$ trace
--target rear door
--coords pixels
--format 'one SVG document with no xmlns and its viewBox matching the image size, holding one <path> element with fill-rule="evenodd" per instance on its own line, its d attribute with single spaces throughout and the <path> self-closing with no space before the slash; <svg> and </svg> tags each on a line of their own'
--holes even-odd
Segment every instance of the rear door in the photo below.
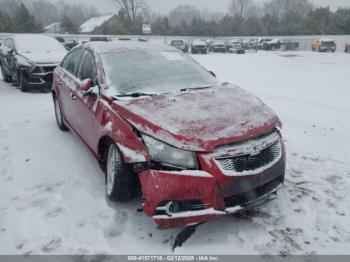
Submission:
<svg viewBox="0 0 350 262">
<path fill-rule="evenodd" d="M 96 94 L 88 96 L 84 96 L 81 88 L 87 80 L 92 80 L 98 86 L 97 73 L 97 68 L 95 62 L 94 56 L 89 50 L 85 50 L 80 67 L 78 71 L 78 77 L 80 85 L 76 91 L 76 110 L 74 110 L 74 116 L 76 123 L 77 127 L 77 131 L 85 142 L 92 150 L 96 148 L 97 141 L 96 132 L 96 126 L 97 122 L 96 117 L 96 112 L 97 104 L 99 100 L 99 94 Z"/>
<path fill-rule="evenodd" d="M 75 110 L 76 110 L 76 91 L 79 86 L 79 83 L 77 77 L 77 72 L 79 68 L 83 53 L 83 48 L 78 48 L 73 51 L 66 56 L 57 72 L 57 81 L 58 89 L 60 90 L 59 94 L 62 108 L 65 119 L 73 130 L 77 130 L 77 122 Z"/>
</svg>

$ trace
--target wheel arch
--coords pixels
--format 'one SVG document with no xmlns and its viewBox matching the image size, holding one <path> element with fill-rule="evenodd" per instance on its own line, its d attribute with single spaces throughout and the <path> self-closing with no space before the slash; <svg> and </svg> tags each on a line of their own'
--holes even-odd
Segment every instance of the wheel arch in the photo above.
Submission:
<svg viewBox="0 0 350 262">
<path fill-rule="evenodd" d="M 101 168 L 105 173 L 106 169 L 106 162 L 108 153 L 108 149 L 111 144 L 115 143 L 113 139 L 109 136 L 108 135 L 104 135 L 99 139 L 98 146 L 98 161 Z"/>
<path fill-rule="evenodd" d="M 101 168 L 104 172 L 106 169 L 106 163 L 108 152 L 109 147 L 111 144 L 115 144 L 125 163 L 130 164 L 142 163 L 149 162 L 150 158 L 147 151 L 146 152 L 146 147 L 135 133 L 134 138 L 135 140 L 132 146 L 124 140 L 117 138 L 111 133 L 107 133 L 100 137 L 98 142 L 97 151 L 98 157 L 98 161 Z"/>
</svg>

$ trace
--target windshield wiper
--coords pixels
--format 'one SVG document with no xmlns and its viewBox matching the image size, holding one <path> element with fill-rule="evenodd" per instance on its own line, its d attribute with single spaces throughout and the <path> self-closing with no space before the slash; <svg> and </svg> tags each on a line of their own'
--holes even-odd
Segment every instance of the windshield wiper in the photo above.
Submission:
<svg viewBox="0 0 350 262">
<path fill-rule="evenodd" d="M 114 98 L 130 97 L 135 98 L 141 97 L 144 96 L 156 96 L 157 94 L 146 93 L 140 92 L 133 92 L 135 93 L 123 94 L 119 95 L 115 95 Z"/>
<path fill-rule="evenodd" d="M 199 90 L 206 89 L 214 87 L 215 86 L 205 86 L 203 87 L 198 87 L 190 88 L 186 88 L 179 90 L 182 92 L 194 90 Z"/>
</svg>

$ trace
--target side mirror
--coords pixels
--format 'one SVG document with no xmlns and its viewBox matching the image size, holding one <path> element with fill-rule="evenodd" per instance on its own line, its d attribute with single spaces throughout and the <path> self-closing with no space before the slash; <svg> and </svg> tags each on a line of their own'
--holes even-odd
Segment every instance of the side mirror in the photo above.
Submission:
<svg viewBox="0 0 350 262">
<path fill-rule="evenodd" d="M 13 54 L 14 50 L 15 49 L 11 48 L 8 50 L 8 54 Z"/>
<path fill-rule="evenodd" d="M 210 71 L 208 71 L 212 76 L 216 78 L 216 74 L 214 72 Z"/>
<path fill-rule="evenodd" d="M 99 91 L 97 86 L 92 79 L 87 79 L 83 81 L 81 88 L 81 92 L 83 96 L 92 96 L 97 95 Z"/>
</svg>

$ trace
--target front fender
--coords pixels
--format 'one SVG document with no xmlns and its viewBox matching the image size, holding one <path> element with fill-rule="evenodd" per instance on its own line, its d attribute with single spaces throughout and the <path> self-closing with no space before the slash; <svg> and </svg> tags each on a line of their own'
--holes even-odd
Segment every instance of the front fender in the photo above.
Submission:
<svg viewBox="0 0 350 262">
<path fill-rule="evenodd" d="M 96 109 L 97 113 L 97 117 L 101 120 L 100 125 L 101 123 L 102 128 L 99 133 L 100 141 L 105 137 L 111 138 L 117 145 L 121 153 L 123 158 L 126 163 L 139 163 L 146 162 L 150 161 L 150 156 L 145 145 L 142 140 L 138 135 L 136 130 L 114 111 L 107 102 L 103 101 L 100 104 L 101 108 Z"/>
</svg>

